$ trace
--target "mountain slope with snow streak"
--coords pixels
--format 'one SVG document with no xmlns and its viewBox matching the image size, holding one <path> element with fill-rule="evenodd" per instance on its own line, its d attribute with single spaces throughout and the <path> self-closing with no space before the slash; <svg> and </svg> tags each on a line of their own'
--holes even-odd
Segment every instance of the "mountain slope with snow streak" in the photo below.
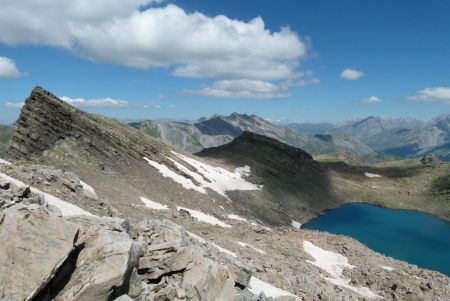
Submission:
<svg viewBox="0 0 450 301">
<path fill-rule="evenodd" d="M 94 216 L 91 213 L 77 206 L 62 200 L 54 195 L 44 192 L 34 187 L 30 187 L 31 191 L 32 192 L 42 196 L 48 204 L 52 205 L 58 208 L 63 216 L 75 216 L 79 215 Z M 25 187 L 29 185 L 27 185 L 21 181 L 9 176 L 9 175 L 0 172 L 0 177 L 7 181 L 8 181 L 19 187 Z"/>
<path fill-rule="evenodd" d="M 316 246 L 308 241 L 304 241 L 303 246 L 304 250 L 310 255 L 314 258 L 314 261 L 306 261 L 312 264 L 327 272 L 331 277 L 327 277 L 321 276 L 326 280 L 334 284 L 351 290 L 367 298 L 371 299 L 382 298 L 371 291 L 366 287 L 357 287 L 350 285 L 351 279 L 345 278 L 342 274 L 345 268 L 352 269 L 356 267 L 348 263 L 348 258 L 340 254 L 330 251 L 328 251 Z"/>
<path fill-rule="evenodd" d="M 262 190 L 262 186 L 251 183 L 242 177 L 250 175 L 250 167 L 246 166 L 236 168 L 234 172 L 231 172 L 223 168 L 209 165 L 200 161 L 183 155 L 174 151 L 171 152 L 185 163 L 183 164 L 169 157 L 167 157 L 176 167 L 180 171 L 191 178 L 188 178 L 180 175 L 165 165 L 156 162 L 144 157 L 144 158 L 148 163 L 159 171 L 164 177 L 168 177 L 180 184 L 187 189 L 192 189 L 201 193 L 207 193 L 205 188 L 208 188 L 214 191 L 220 195 L 228 199 L 227 191 L 240 190 Z M 193 167 L 196 171 L 192 171 Z M 185 165 L 186 163 L 190 168 Z"/>
</svg>

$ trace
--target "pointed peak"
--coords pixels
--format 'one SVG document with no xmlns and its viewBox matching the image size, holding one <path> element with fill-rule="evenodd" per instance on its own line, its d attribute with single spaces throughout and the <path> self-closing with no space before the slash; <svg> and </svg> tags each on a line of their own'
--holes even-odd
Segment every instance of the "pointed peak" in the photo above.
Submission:
<svg viewBox="0 0 450 301">
<path fill-rule="evenodd" d="M 39 95 L 40 96 L 42 95 L 55 96 L 52 94 L 51 93 L 40 86 L 37 86 L 33 88 L 30 95 L 31 97 L 35 95 Z"/>
</svg>

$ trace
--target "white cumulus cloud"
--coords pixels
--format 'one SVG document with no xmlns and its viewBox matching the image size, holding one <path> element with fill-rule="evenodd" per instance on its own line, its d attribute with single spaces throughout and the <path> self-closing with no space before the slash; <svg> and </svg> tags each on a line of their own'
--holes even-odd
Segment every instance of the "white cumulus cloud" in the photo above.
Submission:
<svg viewBox="0 0 450 301">
<path fill-rule="evenodd" d="M 97 62 L 111 63 L 141 68 L 174 67 L 175 76 L 192 77 L 203 77 L 223 79 L 248 79 L 273 80 L 290 78 L 295 75 L 299 60 L 307 55 L 307 46 L 297 34 L 286 26 L 275 33 L 266 28 L 263 19 L 259 17 L 249 21 L 235 20 L 223 15 L 209 16 L 198 12 L 188 13 L 178 6 L 170 4 L 161 7 L 153 4 L 162 1 L 140 0 L 100 0 L 96 1 L 82 0 L 63 1 L 59 0 L 31 0 L 11 1 L 2 2 L 0 13 L 0 42 L 12 45 L 17 44 L 36 44 L 63 47 L 76 54 Z"/>
<path fill-rule="evenodd" d="M 417 101 L 430 102 L 440 102 L 448 104 L 450 104 L 450 87 L 430 87 L 418 91 L 415 95 L 409 96 L 408 99 Z"/>
<path fill-rule="evenodd" d="M 378 103 L 383 102 L 383 99 L 380 98 L 376 96 L 372 96 L 361 100 L 361 102 L 366 103 Z"/>
<path fill-rule="evenodd" d="M 15 79 L 20 77 L 24 74 L 23 73 L 19 71 L 16 65 L 15 61 L 9 58 L 0 56 L 0 80 L 3 79 Z"/>
<path fill-rule="evenodd" d="M 179 92 L 181 95 L 188 96 L 198 96 L 220 98 L 252 99 L 272 99 L 289 97 L 291 94 L 279 85 L 267 81 L 243 79 L 238 79 L 234 80 L 221 80 L 213 82 L 211 85 L 195 90 L 183 90 Z"/>
<path fill-rule="evenodd" d="M 362 78 L 364 75 L 365 74 L 361 71 L 356 70 L 347 68 L 349 69 L 347 69 L 343 70 L 340 75 L 341 78 L 347 80 L 356 80 Z"/>
</svg>

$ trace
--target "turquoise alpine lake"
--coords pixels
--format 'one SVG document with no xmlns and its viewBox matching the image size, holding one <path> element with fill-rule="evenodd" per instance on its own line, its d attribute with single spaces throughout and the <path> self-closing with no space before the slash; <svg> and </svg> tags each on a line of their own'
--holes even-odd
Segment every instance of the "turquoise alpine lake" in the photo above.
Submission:
<svg viewBox="0 0 450 301">
<path fill-rule="evenodd" d="M 362 203 L 352 203 L 325 212 L 325 214 L 316 218 L 305 224 L 302 228 L 329 232 L 335 234 L 345 235 L 353 238 L 366 245 L 373 250 L 385 255 L 425 268 L 438 271 L 450 277 L 450 223 L 442 219 L 416 211 L 389 209 Z"/>
</svg>

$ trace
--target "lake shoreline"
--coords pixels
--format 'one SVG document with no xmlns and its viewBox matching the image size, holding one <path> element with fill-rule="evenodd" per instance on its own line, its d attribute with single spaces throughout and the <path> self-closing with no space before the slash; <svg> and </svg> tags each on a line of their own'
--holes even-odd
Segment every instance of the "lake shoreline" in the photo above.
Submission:
<svg viewBox="0 0 450 301">
<path fill-rule="evenodd" d="M 450 263 L 447 258 L 450 253 L 450 221 L 416 210 L 389 208 L 370 203 L 354 202 L 345 204 L 334 209 L 329 209 L 319 216 L 302 225 L 302 230 L 316 231 L 345 236 L 356 240 L 376 252 L 419 267 L 440 272 L 450 277 Z"/>
</svg>

